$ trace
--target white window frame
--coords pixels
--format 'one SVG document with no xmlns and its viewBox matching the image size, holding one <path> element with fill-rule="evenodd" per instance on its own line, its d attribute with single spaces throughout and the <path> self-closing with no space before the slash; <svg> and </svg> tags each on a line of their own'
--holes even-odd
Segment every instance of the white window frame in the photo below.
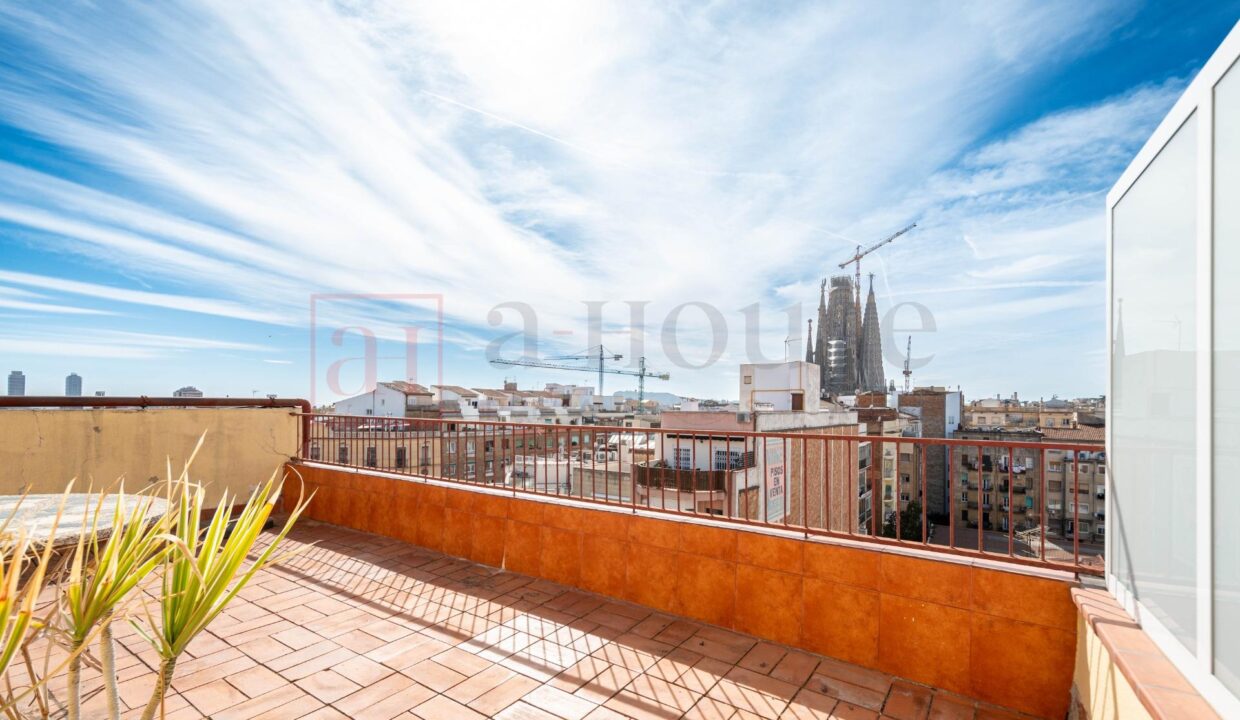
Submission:
<svg viewBox="0 0 1240 720">
<path fill-rule="evenodd" d="M 1213 348 L 1214 104 L 1214 88 L 1234 64 L 1240 72 L 1240 24 L 1234 26 L 1107 195 L 1106 235 L 1107 337 L 1114 338 L 1112 310 L 1114 306 L 1113 253 L 1113 220 L 1115 207 L 1192 114 L 1197 116 L 1196 296 L 1196 488 L 1196 575 L 1195 653 L 1191 651 L 1115 577 L 1113 563 L 1114 551 L 1112 533 L 1104 535 L 1106 584 L 1112 595 L 1142 624 L 1142 628 L 1221 716 L 1240 717 L 1240 700 L 1213 675 L 1213 594 Z M 1107 365 L 1106 446 L 1112 447 L 1113 414 L 1112 361 L 1109 356 Z M 1106 513 L 1108 519 L 1123 520 L 1115 507 L 1110 472 L 1101 472 L 1106 481 Z"/>
</svg>

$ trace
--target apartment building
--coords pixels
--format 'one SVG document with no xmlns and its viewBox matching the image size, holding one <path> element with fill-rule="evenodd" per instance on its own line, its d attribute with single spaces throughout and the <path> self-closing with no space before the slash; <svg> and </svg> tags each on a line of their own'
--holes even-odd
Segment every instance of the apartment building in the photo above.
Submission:
<svg viewBox="0 0 1240 720">
<path fill-rule="evenodd" d="M 870 465 L 867 482 L 870 486 L 879 490 L 880 522 L 884 522 L 894 517 L 898 506 L 901 512 L 907 510 L 910 502 L 924 502 L 921 480 L 921 457 L 924 450 L 918 443 L 898 442 L 900 438 L 921 437 L 921 422 L 919 418 L 892 408 L 875 405 L 875 398 L 868 398 L 866 406 L 859 406 L 856 411 L 863 435 L 878 437 L 874 442 L 876 460 Z"/>
<path fill-rule="evenodd" d="M 1106 502 L 1106 470 L 1105 429 L 1096 427 L 1078 427 L 1074 428 L 1046 428 L 1042 430 L 1043 437 L 1049 441 L 1096 446 L 1097 450 L 1076 452 L 1048 450 L 1045 454 L 1047 526 L 1050 533 L 1066 538 L 1078 538 L 1082 541 L 1103 542 L 1105 538 Z"/>
<path fill-rule="evenodd" d="M 1009 509 L 1016 532 L 1038 527 L 1042 504 L 1040 498 L 1039 450 L 1028 448 L 976 447 L 961 446 L 953 450 L 953 480 L 954 506 L 960 520 L 968 527 L 988 530 L 1005 531 L 1009 529 Z M 956 439 L 1025 443 L 1041 443 L 1044 435 L 1036 429 L 964 428 L 956 433 Z"/>
<path fill-rule="evenodd" d="M 341 415 L 388 417 L 408 417 L 418 415 L 420 411 L 433 410 L 435 406 L 432 392 L 422 385 L 404 381 L 378 382 L 373 390 L 337 401 L 334 405 L 333 413 Z"/>
<path fill-rule="evenodd" d="M 1035 427 L 1039 424 L 1037 407 L 1030 403 L 1022 402 L 1014 392 L 1011 398 L 985 398 L 969 402 L 965 409 L 963 422 L 965 426 L 977 428 L 1024 428 Z"/>
<path fill-rule="evenodd" d="M 923 387 L 897 395 L 896 408 L 919 419 L 922 437 L 931 438 L 952 438 L 962 423 L 964 404 L 962 392 L 950 391 L 942 387 Z M 938 446 L 929 446 L 926 451 L 926 506 L 929 513 L 945 516 L 948 511 L 948 464 L 946 447 Z"/>
<path fill-rule="evenodd" d="M 723 514 L 776 524 L 785 522 L 855 532 L 868 532 L 873 523 L 873 488 L 867 481 L 870 464 L 870 445 L 837 440 L 800 439 L 797 435 L 858 435 L 857 412 L 820 400 L 818 368 L 813 363 L 801 362 L 745 364 L 740 369 L 740 412 L 684 411 L 664 412 L 660 421 L 664 431 L 654 461 L 635 464 L 638 499 L 656 506 L 702 513 Z M 774 438 L 758 438 L 745 434 L 757 431 L 782 434 Z M 848 498 L 848 502 L 827 503 L 829 484 L 831 498 Z"/>
</svg>

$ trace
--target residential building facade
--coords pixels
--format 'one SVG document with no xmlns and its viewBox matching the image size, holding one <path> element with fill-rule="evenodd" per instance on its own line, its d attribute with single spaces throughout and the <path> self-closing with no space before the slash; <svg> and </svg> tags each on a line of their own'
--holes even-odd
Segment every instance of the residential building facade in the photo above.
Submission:
<svg viewBox="0 0 1240 720">
<path fill-rule="evenodd" d="M 922 437 L 929 438 L 951 438 L 962 423 L 963 399 L 960 391 L 951 391 L 941 387 L 916 388 L 909 393 L 901 393 L 897 396 L 896 405 L 898 409 L 919 419 Z M 930 445 L 926 451 L 926 505 L 928 512 L 942 516 L 948 514 L 948 465 L 946 447 Z"/>
</svg>

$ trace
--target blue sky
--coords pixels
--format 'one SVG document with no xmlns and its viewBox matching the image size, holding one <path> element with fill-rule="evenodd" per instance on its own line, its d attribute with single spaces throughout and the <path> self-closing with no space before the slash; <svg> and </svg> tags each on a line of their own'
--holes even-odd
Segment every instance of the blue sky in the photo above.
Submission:
<svg viewBox="0 0 1240 720">
<path fill-rule="evenodd" d="M 549 381 L 592 383 L 593 375 L 491 367 L 487 353 L 522 354 L 520 306 L 534 314 L 540 353 L 574 352 L 596 341 L 673 375 L 651 387 L 687 395 L 734 397 L 739 362 L 782 359 L 792 324 L 797 358 L 819 284 L 852 251 L 914 221 L 920 227 L 867 259 L 881 310 L 903 329 L 920 325 L 913 302 L 932 313 L 934 330 L 913 335 L 916 383 L 958 385 L 971 397 L 1016 391 L 1025 397 L 1099 394 L 1104 384 L 1104 194 L 1185 86 L 1240 16 L 1240 2 L 716 3 L 167 2 L 121 5 L 0 1 L 0 370 L 24 369 L 30 394 L 59 394 L 69 371 L 82 374 L 86 392 L 159 395 L 191 383 L 214 395 L 312 395 L 321 402 L 366 382 L 359 327 L 375 335 L 374 377 L 495 386 L 509 375 L 526 387 Z M 887 376 L 897 378 L 906 331 L 889 335 Z M 606 301 L 594 331 L 584 301 Z M 612 376 L 607 391 L 633 386 Z"/>
</svg>

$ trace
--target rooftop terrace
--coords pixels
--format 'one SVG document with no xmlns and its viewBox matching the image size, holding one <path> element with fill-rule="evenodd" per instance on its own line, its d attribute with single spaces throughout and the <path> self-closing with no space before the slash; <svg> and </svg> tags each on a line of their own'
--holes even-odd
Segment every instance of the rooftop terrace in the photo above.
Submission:
<svg viewBox="0 0 1240 720">
<path fill-rule="evenodd" d="M 1016 718 L 1010 711 L 880 672 L 556 583 L 459 559 L 396 540 L 310 521 L 294 532 L 292 541 L 303 553 L 287 564 L 265 571 L 191 649 L 167 701 L 168 719 L 211 717 L 217 720 L 251 718 L 512 718 L 830 718 Z M 158 663 L 148 645 L 132 631 L 121 636 L 121 697 L 129 717 L 146 701 Z M 86 717 L 103 714 L 102 694 L 87 700 Z"/>
<path fill-rule="evenodd" d="M 7 488 L 32 483 L 43 493 L 70 475 L 105 477 L 120 469 L 137 478 L 158 474 L 167 454 L 184 457 L 204 427 L 212 429 L 195 475 L 216 491 L 226 482 L 236 493 L 283 464 L 287 508 L 302 484 L 315 497 L 289 541 L 303 551 L 284 564 L 264 571 L 192 647 L 178 669 L 166 707 L 171 718 L 306 718 L 613 717 L 1062 718 L 1071 709 L 1109 707 L 1121 717 L 1208 717 L 1211 711 L 1137 630 L 1111 631 L 1123 613 L 1103 591 L 1082 608 L 1081 582 L 1096 582 L 1077 538 L 1057 553 L 1016 535 L 949 523 L 957 539 L 874 537 L 875 521 L 856 523 L 857 499 L 877 488 L 878 476 L 856 470 L 860 447 L 880 437 L 706 432 L 706 460 L 715 448 L 756 441 L 766 449 L 721 466 L 728 480 L 684 493 L 692 504 L 668 504 L 680 484 L 642 484 L 613 448 L 574 454 L 568 432 L 593 445 L 626 447 L 624 432 L 643 434 L 647 442 L 626 444 L 644 458 L 703 441 L 688 431 L 624 431 L 481 424 L 357 431 L 314 421 L 298 403 L 204 401 L 209 407 L 154 408 L 155 401 L 108 399 L 135 407 L 67 411 L 23 409 L 0 412 L 0 478 Z M 500 462 L 504 438 L 526 440 L 525 454 L 553 462 L 530 466 L 560 472 L 601 463 L 628 483 L 628 497 L 578 495 L 565 477 L 463 476 L 447 474 L 448 460 L 468 452 Z M 145 639 L 118 623 L 124 717 L 136 717 L 156 678 L 156 660 Z M 722 515 L 708 511 L 719 493 L 754 487 L 770 500 L 772 454 L 788 457 L 784 514 L 775 517 L 762 503 L 730 501 Z M 842 525 L 808 523 L 816 499 L 848 509 Z M 313 440 L 348 447 L 348 454 L 322 453 L 334 463 L 307 459 L 307 448 Z M 101 707 L 100 676 L 87 670 L 88 718 Z M 416 462 L 410 439 L 436 441 L 429 469 Z M 1019 480 L 1017 470 L 996 465 L 1004 481 Z"/>
</svg>

